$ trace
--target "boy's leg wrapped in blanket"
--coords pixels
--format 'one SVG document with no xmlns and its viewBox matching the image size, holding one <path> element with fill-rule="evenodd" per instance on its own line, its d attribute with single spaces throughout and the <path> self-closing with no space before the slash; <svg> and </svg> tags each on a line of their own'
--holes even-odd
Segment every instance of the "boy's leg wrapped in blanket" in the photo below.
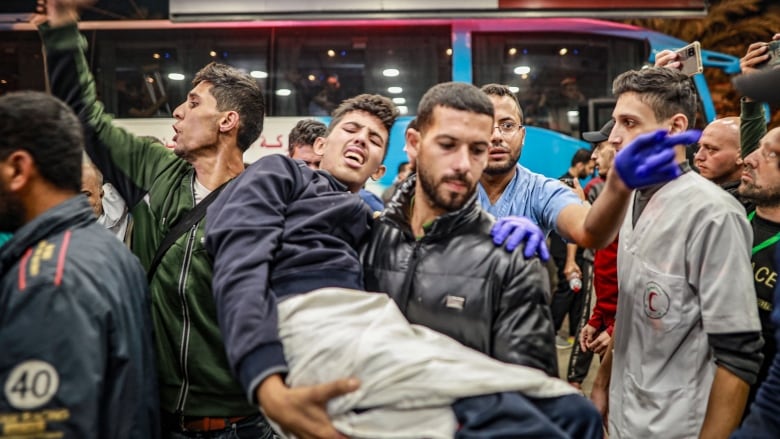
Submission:
<svg viewBox="0 0 780 439">
<path fill-rule="evenodd" d="M 335 288 L 326 288 L 286 299 L 278 305 L 280 335 L 290 370 L 286 380 L 290 387 L 318 384 L 347 377 L 357 377 L 361 382 L 360 388 L 354 392 L 332 400 L 327 408 L 336 429 L 353 438 L 454 438 L 457 425 L 452 406 L 458 399 L 504 392 L 518 392 L 532 399 L 553 398 L 577 393 L 573 387 L 536 369 L 503 363 L 462 345 L 455 340 L 422 326 L 409 324 L 393 301 L 387 295 Z"/>
</svg>

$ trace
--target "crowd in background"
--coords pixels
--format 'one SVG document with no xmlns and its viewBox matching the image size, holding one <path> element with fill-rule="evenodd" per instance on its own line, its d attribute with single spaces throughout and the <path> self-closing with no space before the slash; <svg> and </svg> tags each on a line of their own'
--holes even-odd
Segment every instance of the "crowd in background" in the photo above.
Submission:
<svg viewBox="0 0 780 439">
<path fill-rule="evenodd" d="M 778 437 L 780 366 L 776 337 L 780 316 L 773 308 L 780 236 L 780 128 L 767 130 L 761 96 L 742 97 L 740 117 L 717 118 L 700 132 L 693 129 L 699 99 L 675 52 L 657 53 L 655 66 L 626 71 L 615 79 L 612 119 L 598 131 L 582 133 L 593 148 L 577 150 L 566 173 L 556 180 L 533 172 L 518 163 L 525 144 L 525 110 L 508 85 L 444 83 L 429 88 L 405 132 L 407 160 L 381 198 L 364 189 L 367 180 L 382 178 L 390 130 L 399 114 L 391 99 L 364 93 L 321 108 L 333 117 L 329 124 L 304 118 L 289 133 L 289 150 L 245 165 L 242 154 L 263 132 L 264 99 L 256 80 L 231 66 L 212 62 L 198 72 L 185 102 L 174 109 L 173 148 L 116 127 L 98 99 L 77 24 L 79 1 L 51 1 L 46 14 L 36 18 L 45 50 L 51 93 L 17 92 L 0 97 L 0 231 L 13 234 L 0 249 L 0 426 L 0 437 L 132 438 L 417 437 L 497 438 Z M 765 76 L 770 44 L 757 41 L 740 61 L 744 79 Z M 557 348 L 572 348 L 566 376 L 559 377 Z M 582 388 L 595 353 L 601 361 L 591 390 Z M 562 84 L 570 100 L 577 100 L 576 80 Z"/>
</svg>

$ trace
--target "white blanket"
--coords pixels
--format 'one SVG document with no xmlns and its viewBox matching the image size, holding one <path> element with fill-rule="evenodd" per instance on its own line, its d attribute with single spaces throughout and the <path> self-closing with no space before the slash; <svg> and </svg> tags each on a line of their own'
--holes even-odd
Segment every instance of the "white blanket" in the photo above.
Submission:
<svg viewBox="0 0 780 439">
<path fill-rule="evenodd" d="M 278 305 L 279 331 L 290 370 L 286 381 L 289 386 L 302 386 L 323 383 L 347 377 L 357 377 L 362 383 L 357 391 L 333 400 L 328 404 L 328 411 L 336 428 L 351 438 L 452 438 L 457 427 L 451 405 L 458 398 L 509 391 L 516 391 L 534 398 L 556 397 L 576 393 L 573 387 L 536 369 L 503 363 L 462 345 L 455 340 L 422 326 L 409 324 L 393 301 L 387 295 L 335 288 L 327 288 L 288 298 Z M 353 409 L 365 410 L 358 414 Z"/>
</svg>

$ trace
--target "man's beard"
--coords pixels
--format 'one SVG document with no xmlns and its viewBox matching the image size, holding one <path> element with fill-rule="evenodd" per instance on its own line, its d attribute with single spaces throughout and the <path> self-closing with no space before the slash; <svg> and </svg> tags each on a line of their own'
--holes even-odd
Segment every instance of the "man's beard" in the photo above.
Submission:
<svg viewBox="0 0 780 439">
<path fill-rule="evenodd" d="M 20 199 L 14 194 L 7 190 L 4 184 L 0 184 L 0 232 L 14 233 L 25 224 L 25 209 Z"/>
<path fill-rule="evenodd" d="M 464 173 L 460 173 L 442 178 L 438 183 L 434 181 L 433 177 L 426 173 L 424 166 L 418 166 L 418 176 L 423 190 L 433 207 L 442 209 L 449 212 L 455 211 L 461 208 L 471 198 L 475 191 L 476 185 Z M 462 182 L 469 188 L 467 192 L 463 194 L 448 193 L 449 196 L 439 194 L 438 187 L 449 181 L 458 181 Z"/>
<path fill-rule="evenodd" d="M 511 151 L 507 149 L 509 156 L 507 162 L 503 163 L 491 163 L 488 158 L 488 163 L 484 171 L 485 174 L 493 176 L 498 175 L 502 175 L 506 174 L 510 172 L 514 169 L 518 162 L 520 157 L 520 150 L 518 150 L 517 155 L 513 155 Z"/>
<path fill-rule="evenodd" d="M 740 196 L 745 199 L 752 202 L 754 205 L 762 207 L 775 207 L 780 206 L 780 188 L 776 187 L 770 188 L 760 187 L 751 182 L 742 181 L 737 191 Z"/>
<path fill-rule="evenodd" d="M 590 175 L 585 168 L 578 173 L 577 178 L 582 179 L 584 179 L 593 174 L 591 173 Z"/>
</svg>

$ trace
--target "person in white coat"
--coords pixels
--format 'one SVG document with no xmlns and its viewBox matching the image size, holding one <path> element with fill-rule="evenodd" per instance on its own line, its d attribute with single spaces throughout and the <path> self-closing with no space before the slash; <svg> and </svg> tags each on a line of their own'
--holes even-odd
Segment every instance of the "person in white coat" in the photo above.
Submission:
<svg viewBox="0 0 780 439">
<path fill-rule="evenodd" d="M 666 439 L 699 437 L 726 438 L 739 424 L 749 389 L 760 367 L 762 342 L 750 262 L 752 231 L 743 208 L 734 197 L 693 171 L 685 160 L 685 145 L 678 145 L 675 152 L 682 176 L 667 183 L 640 187 L 634 194 L 620 232 L 618 255 L 619 300 L 613 341 L 599 371 L 591 397 L 607 419 L 610 438 L 662 437 Z M 656 136 L 685 131 L 695 117 L 697 98 L 693 82 L 685 75 L 671 69 L 650 68 L 621 74 L 612 85 L 617 101 L 613 116 L 616 122 L 608 141 L 619 150 L 639 136 Z M 615 167 L 618 175 L 629 171 L 616 158 Z"/>
</svg>

